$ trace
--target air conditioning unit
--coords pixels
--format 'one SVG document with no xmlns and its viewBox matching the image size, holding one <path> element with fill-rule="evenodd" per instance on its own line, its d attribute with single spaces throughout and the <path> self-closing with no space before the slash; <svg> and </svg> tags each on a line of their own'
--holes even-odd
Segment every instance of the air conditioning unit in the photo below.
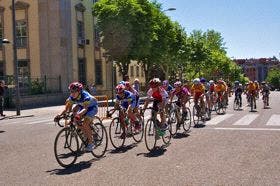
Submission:
<svg viewBox="0 0 280 186">
<path fill-rule="evenodd" d="M 86 40 L 84 39 L 78 39 L 78 45 L 84 46 L 86 44 Z"/>
</svg>

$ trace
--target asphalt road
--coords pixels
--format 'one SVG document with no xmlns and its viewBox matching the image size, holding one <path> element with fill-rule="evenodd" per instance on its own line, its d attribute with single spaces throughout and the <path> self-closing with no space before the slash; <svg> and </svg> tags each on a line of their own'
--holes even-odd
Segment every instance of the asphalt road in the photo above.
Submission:
<svg viewBox="0 0 280 186">
<path fill-rule="evenodd" d="M 197 128 L 192 127 L 190 132 L 186 134 L 181 134 L 171 140 L 171 144 L 166 148 L 160 148 L 152 154 L 148 152 L 143 142 L 136 144 L 129 140 L 125 141 L 126 147 L 121 151 L 115 151 L 110 143 L 108 150 L 103 158 L 97 159 L 90 154 L 85 154 L 79 157 L 76 163 L 73 167 L 66 169 L 59 166 L 55 159 L 53 149 L 55 136 L 61 128 L 53 124 L 53 118 L 64 106 L 50 107 L 22 111 L 22 115 L 27 117 L 14 118 L 12 117 L 0 120 L 0 185 L 84 185 L 88 184 L 97 185 L 222 185 L 280 185 L 280 114 L 280 92 L 271 92 L 271 109 L 263 109 L 261 100 L 257 101 L 257 112 L 249 112 L 249 108 L 245 106 L 242 111 L 232 111 L 232 96 L 230 100 L 230 106 L 225 115 L 219 115 L 213 114 L 213 119 L 207 122 L 205 127 Z M 15 112 L 5 112 L 10 116 Z"/>
</svg>

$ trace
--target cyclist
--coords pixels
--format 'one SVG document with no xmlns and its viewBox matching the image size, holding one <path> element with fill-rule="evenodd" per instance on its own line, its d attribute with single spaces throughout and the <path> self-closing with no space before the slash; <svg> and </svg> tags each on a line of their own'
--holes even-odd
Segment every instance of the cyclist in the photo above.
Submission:
<svg viewBox="0 0 280 186">
<path fill-rule="evenodd" d="M 133 107 L 133 114 L 136 114 L 137 119 L 135 120 L 136 128 L 141 126 L 140 123 L 141 123 L 140 119 L 141 121 L 141 116 L 139 112 L 139 95 L 138 91 L 137 91 L 133 88 L 127 80 L 125 83 L 124 81 L 125 89 L 126 90 L 130 92 L 133 93 L 134 97 L 135 96 L 136 103 L 134 104 L 136 105 L 134 109 Z"/>
<path fill-rule="evenodd" d="M 84 90 L 83 89 L 83 85 L 78 82 L 74 82 L 70 84 L 68 88 L 70 92 L 70 96 L 69 97 L 66 101 L 66 105 L 64 110 L 58 115 L 55 118 L 55 120 L 59 118 L 64 114 L 69 111 L 73 111 L 74 119 L 74 120 L 79 121 L 81 121 L 82 117 L 83 119 L 82 125 L 77 125 L 78 128 L 81 129 L 87 138 L 88 142 L 88 146 L 84 149 L 89 152 L 92 151 L 94 146 L 93 141 L 93 136 L 91 128 L 91 124 L 95 115 L 97 114 L 98 110 L 98 103 L 96 98 L 91 95 L 91 94 Z M 73 104 L 75 104 L 76 105 L 72 108 Z"/>
<path fill-rule="evenodd" d="M 121 107 L 120 114 L 120 119 L 121 127 L 124 128 L 125 126 L 125 125 L 124 121 L 125 115 L 126 110 L 131 121 L 135 123 L 135 128 L 139 128 L 139 122 L 134 122 L 136 121 L 136 117 L 133 112 L 134 109 L 140 106 L 137 103 L 136 98 L 134 94 L 129 91 L 125 90 L 125 85 L 121 84 L 120 84 L 115 87 L 116 92 L 116 101 L 114 107 L 116 109 Z M 126 134 L 124 129 L 122 135 L 121 133 L 121 138 L 124 138 Z"/>
<path fill-rule="evenodd" d="M 200 106 L 202 109 L 202 111 L 206 110 L 205 109 L 204 97 L 205 89 L 204 85 L 201 83 L 199 78 L 195 78 L 193 81 L 193 84 L 191 88 L 191 92 L 194 98 L 194 101 L 195 105 L 198 104 L 198 100 L 200 102 Z M 201 113 L 203 114 L 205 113 Z"/>
<path fill-rule="evenodd" d="M 258 99 L 259 98 L 260 86 L 257 80 L 256 81 L 255 79 L 254 84 L 256 87 L 256 98 Z"/>
<path fill-rule="evenodd" d="M 167 130 L 168 128 L 168 124 L 167 126 L 166 120 L 165 107 L 168 101 L 168 94 L 165 89 L 164 90 L 161 86 L 161 82 L 159 78 L 153 78 L 149 83 L 150 88 L 147 93 L 147 97 L 145 101 L 143 109 L 145 110 L 147 107 L 150 101 L 153 100 L 153 107 L 156 111 L 160 113 L 161 121 L 160 125 L 159 127 L 163 130 Z"/>
<path fill-rule="evenodd" d="M 174 83 L 174 85 L 175 89 L 171 92 L 170 102 L 172 102 L 173 99 L 175 95 L 176 95 L 178 99 L 176 103 L 179 107 L 182 107 L 183 111 L 183 115 L 187 115 L 186 103 L 188 102 L 190 97 L 190 93 L 188 89 L 182 86 L 182 85 L 181 81 L 178 81 Z M 177 118 L 178 120 L 178 116 L 176 116 Z"/>
<path fill-rule="evenodd" d="M 220 81 L 219 79 L 215 88 L 215 91 L 218 97 L 219 100 L 221 97 L 221 100 L 222 98 L 221 103 L 224 103 L 226 100 L 226 87 L 224 82 L 221 78 Z"/>
<path fill-rule="evenodd" d="M 256 101 L 255 97 L 256 99 L 257 88 L 254 83 L 255 82 L 250 81 L 247 87 L 246 86 L 246 91 L 245 91 L 250 99 L 253 99 L 254 103 L 253 102 L 254 106 L 254 109 L 256 109 Z"/>
<path fill-rule="evenodd" d="M 263 98 L 264 100 L 264 96 L 267 96 L 267 106 L 269 106 L 269 100 L 270 88 L 268 84 L 264 81 L 261 83 L 261 93 L 263 96 L 262 100 Z"/>
<path fill-rule="evenodd" d="M 210 107 L 208 108 L 213 108 L 213 104 L 214 105 L 216 101 L 216 97 L 215 90 L 216 85 L 214 81 L 215 80 L 210 80 L 209 82 L 210 86 L 209 87 L 210 101 Z"/>
<path fill-rule="evenodd" d="M 240 101 L 240 102 L 239 106 L 242 107 L 242 99 L 243 87 L 241 83 L 238 82 L 240 81 L 235 81 L 234 86 L 235 99 L 239 99 Z"/>
<path fill-rule="evenodd" d="M 173 91 L 173 87 L 170 85 L 168 80 L 164 80 L 162 84 L 162 86 L 167 92 L 170 97 L 170 93 Z"/>
<path fill-rule="evenodd" d="M 206 99 L 207 107 L 209 110 L 209 112 L 211 107 L 210 96 L 210 85 L 206 80 L 206 79 L 202 77 L 201 79 L 200 77 L 200 82 L 204 85 L 205 89 L 205 93 L 204 94 Z"/>
</svg>

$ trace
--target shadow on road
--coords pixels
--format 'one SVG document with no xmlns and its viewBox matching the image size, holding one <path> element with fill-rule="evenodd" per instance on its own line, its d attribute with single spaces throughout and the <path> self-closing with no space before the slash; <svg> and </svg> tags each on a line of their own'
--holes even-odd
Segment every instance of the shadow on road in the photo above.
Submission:
<svg viewBox="0 0 280 186">
<path fill-rule="evenodd" d="M 193 128 L 203 128 L 207 125 L 203 124 L 196 124 L 196 126 L 195 124 Z"/>
<path fill-rule="evenodd" d="M 110 153 L 114 154 L 117 153 L 123 153 L 127 152 L 127 151 L 132 149 L 138 145 L 135 143 L 134 143 L 132 144 L 118 148 L 119 149 L 112 149 Z"/>
<path fill-rule="evenodd" d="M 7 132 L 5 131 L 0 130 L 0 134 L 1 133 Z"/>
<path fill-rule="evenodd" d="M 55 169 L 47 171 L 46 172 L 50 173 L 52 176 L 53 174 L 60 175 L 66 175 L 76 173 L 82 171 L 82 170 L 90 168 L 92 164 L 92 161 L 84 161 L 77 163 L 72 166 L 67 168 Z"/>
<path fill-rule="evenodd" d="M 177 134 L 173 136 L 173 139 L 177 139 L 186 138 L 191 135 L 189 134 L 184 132 L 182 133 L 175 133 Z"/>
<path fill-rule="evenodd" d="M 143 155 L 145 157 L 150 157 L 148 158 L 154 157 L 158 157 L 164 154 L 166 151 L 165 147 L 167 146 L 160 146 L 162 147 L 157 147 L 153 150 L 148 153 L 140 153 L 136 155 L 138 156 Z"/>
</svg>

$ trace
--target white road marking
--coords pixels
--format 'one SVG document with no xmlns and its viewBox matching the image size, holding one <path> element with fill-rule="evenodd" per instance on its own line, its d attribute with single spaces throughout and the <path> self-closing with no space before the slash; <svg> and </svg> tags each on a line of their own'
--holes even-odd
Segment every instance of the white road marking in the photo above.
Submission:
<svg viewBox="0 0 280 186">
<path fill-rule="evenodd" d="M 32 125 L 30 124 L 44 123 L 49 123 L 54 121 L 50 119 L 41 120 L 43 119 L 31 122 L 25 122 L 25 124 Z"/>
<path fill-rule="evenodd" d="M 273 126 L 280 126 L 280 114 L 273 114 L 270 118 L 266 124 L 266 125 Z"/>
<path fill-rule="evenodd" d="M 258 114 L 248 114 L 244 116 L 233 124 L 234 125 L 242 125 L 242 126 L 246 125 L 250 125 L 252 121 L 253 121 L 260 115 Z"/>
<path fill-rule="evenodd" d="M 236 130 L 243 131 L 241 130 L 246 131 L 280 131 L 280 128 L 213 128 L 216 130 Z M 210 127 L 209 129 L 211 129 Z"/>
<path fill-rule="evenodd" d="M 224 120 L 228 119 L 229 118 L 235 114 L 226 114 L 224 115 L 219 115 L 215 117 L 211 118 L 212 119 L 208 121 L 207 120 L 206 125 L 216 125 Z"/>
</svg>

